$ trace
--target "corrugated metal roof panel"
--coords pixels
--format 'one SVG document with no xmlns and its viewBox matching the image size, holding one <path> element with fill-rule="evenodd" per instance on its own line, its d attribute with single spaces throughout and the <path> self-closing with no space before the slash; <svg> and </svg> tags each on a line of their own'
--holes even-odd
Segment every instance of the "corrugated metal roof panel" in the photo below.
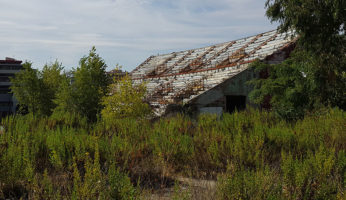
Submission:
<svg viewBox="0 0 346 200">
<path fill-rule="evenodd" d="M 279 33 L 276 31 L 270 31 L 265 33 L 207 47 L 171 53 L 163 55 L 151 56 L 144 62 L 131 72 L 135 84 L 144 81 L 148 82 L 148 100 L 151 105 L 155 105 L 157 114 L 160 115 L 165 110 L 165 106 L 169 103 L 180 101 L 187 102 L 192 99 L 230 78 L 247 69 L 248 65 L 256 59 L 263 59 L 289 44 L 293 41 L 294 31 L 290 31 L 286 33 Z"/>
</svg>

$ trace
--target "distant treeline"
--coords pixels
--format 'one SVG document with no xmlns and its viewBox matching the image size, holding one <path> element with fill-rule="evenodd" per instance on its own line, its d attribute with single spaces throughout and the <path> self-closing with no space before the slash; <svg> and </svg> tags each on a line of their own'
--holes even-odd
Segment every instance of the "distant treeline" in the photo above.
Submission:
<svg viewBox="0 0 346 200">
<path fill-rule="evenodd" d="M 30 113 L 36 116 L 53 116 L 70 115 L 77 114 L 81 116 L 86 117 L 89 122 L 94 122 L 102 116 L 105 120 L 112 118 L 135 117 L 146 117 L 150 115 L 150 109 L 148 105 L 142 101 L 146 91 L 145 84 L 133 85 L 128 75 L 120 79 L 116 76 L 112 77 L 106 73 L 106 65 L 101 57 L 96 52 L 95 46 L 90 51 L 88 56 L 82 57 L 77 68 L 67 72 L 63 69 L 62 64 L 57 61 L 53 63 L 45 65 L 42 70 L 33 69 L 30 62 L 23 63 L 23 69 L 11 79 L 12 84 L 11 89 L 19 103 L 19 107 L 18 114 L 26 114 Z"/>
</svg>

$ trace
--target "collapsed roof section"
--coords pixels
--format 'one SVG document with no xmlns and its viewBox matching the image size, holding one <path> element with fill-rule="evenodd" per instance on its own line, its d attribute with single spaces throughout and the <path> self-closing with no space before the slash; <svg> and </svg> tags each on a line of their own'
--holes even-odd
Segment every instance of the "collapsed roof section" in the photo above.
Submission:
<svg viewBox="0 0 346 200">
<path fill-rule="evenodd" d="M 147 89 L 148 91 L 147 100 L 154 109 L 157 115 L 163 114 L 168 104 L 187 103 L 194 98 L 217 85 L 247 69 L 249 64 L 257 59 L 263 60 L 284 49 L 291 45 L 294 41 L 294 32 L 280 33 L 276 31 L 272 31 L 233 41 L 207 47 L 171 53 L 163 55 L 151 56 L 130 73 L 135 85 L 144 81 L 147 82 Z M 281 62 L 283 59 L 271 59 L 271 62 Z"/>
</svg>

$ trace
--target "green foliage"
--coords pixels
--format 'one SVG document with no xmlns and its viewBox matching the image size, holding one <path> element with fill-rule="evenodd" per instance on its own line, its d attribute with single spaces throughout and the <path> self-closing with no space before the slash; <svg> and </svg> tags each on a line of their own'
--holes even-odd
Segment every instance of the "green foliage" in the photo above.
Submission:
<svg viewBox="0 0 346 200">
<path fill-rule="evenodd" d="M 102 97 L 107 93 L 107 87 L 109 82 L 106 73 L 106 66 L 104 62 L 100 56 L 96 53 L 95 46 L 90 51 L 88 57 L 83 57 L 80 61 L 80 67 L 75 70 L 74 75 L 74 82 L 72 85 L 73 95 L 71 95 L 75 98 L 76 108 L 79 109 L 74 111 L 79 113 L 83 116 L 85 116 L 90 120 L 95 120 L 98 113 L 101 112 L 102 107 L 101 102 Z"/>
<path fill-rule="evenodd" d="M 276 200 L 282 199 L 281 194 L 282 189 L 280 181 L 279 182 L 280 177 L 278 173 L 267 168 L 266 169 L 253 171 L 249 170 L 243 170 L 232 172 L 228 175 L 220 178 L 218 188 L 218 198 L 223 200 L 244 199 L 249 199 L 258 200 L 267 199 Z"/>
<path fill-rule="evenodd" d="M 191 176 L 197 178 L 218 178 L 218 196 L 223 199 L 343 199 L 345 192 L 346 164 L 346 156 L 345 112 L 338 109 L 325 109 L 320 112 L 308 115 L 294 123 L 288 123 L 270 112 L 262 112 L 255 110 L 225 114 L 220 118 L 212 115 L 200 116 L 197 121 L 181 115 L 160 120 L 153 123 L 148 120 L 139 120 L 132 118 L 116 119 L 111 125 L 101 121 L 90 123 L 79 115 L 54 117 L 39 117 L 31 114 L 23 116 L 10 116 L 2 121 L 3 130 L 0 134 L 0 199 L 14 198 L 51 199 L 137 199 L 140 189 L 133 184 L 146 188 L 156 188 L 164 184 L 169 177 L 180 176 Z M 179 195 L 175 193 L 175 198 L 190 198 L 188 193 Z"/>
<path fill-rule="evenodd" d="M 27 62 L 23 64 L 23 70 L 16 74 L 14 78 L 11 79 L 12 84 L 11 89 L 14 95 L 21 105 L 25 105 L 28 109 L 28 111 L 38 115 L 50 115 L 52 111 L 56 106 L 53 101 L 56 97 L 56 93 L 60 86 L 61 81 L 63 80 L 63 76 L 61 73 L 63 69 L 60 63 L 59 64 L 57 61 L 49 65 L 47 64 L 44 66 L 42 71 L 36 70 L 31 68 L 31 63 Z"/>
<path fill-rule="evenodd" d="M 328 52 L 334 54 L 338 52 L 344 55 L 345 51 L 345 45 L 346 39 L 344 36 L 346 28 L 345 26 L 346 12 L 345 8 L 346 4 L 344 0 L 298 0 L 294 1 L 288 0 L 267 0 L 266 5 L 267 10 L 266 15 L 273 21 L 280 22 L 280 30 L 285 31 L 292 29 L 296 30 L 300 37 L 301 44 L 307 49 L 312 50 L 318 55 L 322 52 Z M 337 48 L 341 46 L 341 49 Z"/>
<path fill-rule="evenodd" d="M 101 111 L 102 107 L 101 100 L 103 96 L 107 93 L 107 87 L 109 83 L 109 78 L 106 73 L 106 65 L 102 58 L 96 53 L 96 48 L 92 47 L 90 51 L 88 56 L 84 56 L 80 61 L 80 65 L 73 73 L 73 77 L 70 78 L 73 80 L 66 80 L 62 83 L 62 87 L 57 94 L 57 98 L 55 102 L 58 106 L 55 112 L 79 113 L 79 115 L 84 116 L 90 121 L 96 121 L 98 115 Z"/>
<path fill-rule="evenodd" d="M 79 115 L 75 112 L 77 109 L 76 105 L 74 102 L 75 100 L 71 84 L 71 78 L 66 75 L 65 76 L 65 77 L 61 82 L 60 88 L 57 90 L 56 97 L 53 101 L 57 105 L 53 112 L 53 117 L 56 118 L 63 117 L 63 119 L 65 115 L 67 117 L 70 115 Z"/>
<path fill-rule="evenodd" d="M 114 83 L 109 86 L 109 95 L 104 97 L 102 104 L 104 105 L 104 109 L 102 111 L 102 116 L 104 120 L 109 122 L 115 119 L 130 117 L 131 118 L 143 118 L 147 117 L 150 113 L 151 109 L 148 104 L 143 102 L 145 95 L 146 91 L 146 87 L 144 83 L 137 85 L 133 85 L 131 78 L 127 75 L 120 80 Z"/>
<path fill-rule="evenodd" d="M 57 62 L 45 65 L 41 71 L 30 68 L 32 64 L 27 62 L 23 64 L 23 69 L 11 80 L 12 84 L 11 88 L 16 98 L 23 109 L 28 108 L 29 113 L 37 115 L 49 116 L 53 114 L 53 118 L 60 120 L 68 118 L 68 115 L 74 116 L 78 115 L 87 118 L 89 122 L 97 119 L 103 107 L 102 102 L 102 98 L 106 95 L 110 81 L 109 77 L 106 73 L 106 65 L 102 58 L 96 52 L 95 46 L 91 48 L 88 56 L 85 56 L 80 60 L 79 67 L 71 72 L 65 73 L 61 64 Z"/>
<path fill-rule="evenodd" d="M 43 175 L 39 174 L 36 174 L 35 177 L 34 181 L 31 188 L 32 192 L 33 193 L 29 194 L 29 199 L 62 199 L 61 194 L 60 196 L 60 191 L 56 191 L 54 187 L 53 181 L 52 181 L 47 169 L 45 169 Z"/>
<path fill-rule="evenodd" d="M 105 184 L 105 178 L 103 173 L 101 172 L 99 160 L 99 155 L 98 146 L 96 142 L 94 157 L 94 161 L 90 158 L 89 153 L 85 153 L 84 162 L 84 176 L 82 180 L 76 161 L 74 161 L 73 166 L 73 179 L 74 177 L 73 184 L 74 184 L 73 189 L 73 196 L 78 199 L 93 199 L 98 197 L 104 199 L 105 197 L 104 190 L 106 189 Z"/>
<path fill-rule="evenodd" d="M 338 170 L 337 163 L 338 161 L 335 157 L 333 150 L 327 149 L 321 146 L 315 153 L 309 152 L 306 159 L 302 160 L 297 159 L 293 159 L 292 155 L 283 155 L 282 172 L 283 170 L 283 194 L 286 198 L 291 199 L 337 199 L 338 189 L 339 183 L 335 180 L 339 179 L 336 177 L 341 175 L 337 174 Z M 340 165 L 341 169 L 345 167 Z"/>
<path fill-rule="evenodd" d="M 254 86 L 254 90 L 250 94 L 250 99 L 255 103 L 260 104 L 270 97 L 270 103 L 274 111 L 283 118 L 289 120 L 295 120 L 303 117 L 308 112 L 312 112 L 320 107 L 327 106 L 337 106 L 343 109 L 346 109 L 346 98 L 343 91 L 346 86 L 346 78 L 344 68 L 340 67 L 335 67 L 332 69 L 327 69 L 323 65 L 323 60 L 303 50 L 296 49 L 287 60 L 279 64 L 273 65 L 263 63 L 258 61 L 252 64 L 257 73 L 268 73 L 268 77 L 256 79 L 249 82 Z M 346 57 L 337 58 L 334 56 L 329 59 L 328 64 L 332 67 L 341 64 L 346 66 Z"/>
<path fill-rule="evenodd" d="M 266 14 L 272 21 L 276 21 L 280 23 L 279 30 L 284 32 L 292 29 L 296 31 L 298 35 L 297 47 L 289 59 L 280 64 L 274 65 L 269 65 L 258 62 L 254 64 L 258 72 L 265 73 L 269 73 L 269 77 L 263 77 L 252 82 L 256 88 L 251 94 L 252 100 L 257 103 L 263 103 L 271 97 L 270 102 L 275 112 L 285 119 L 290 120 L 295 120 L 301 118 L 308 112 L 312 112 L 322 106 L 336 106 L 342 109 L 346 110 L 346 98 L 344 90 L 346 86 L 346 78 L 345 74 L 346 58 L 345 50 L 346 45 L 345 28 L 346 6 L 345 1 L 339 0 L 300 0 L 296 1 L 284 0 L 267 0 L 266 5 L 267 10 Z"/>
<path fill-rule="evenodd" d="M 193 157 L 194 149 L 194 145 L 191 136 L 187 134 L 191 122 L 185 116 L 178 115 L 177 117 L 163 120 L 157 123 L 152 132 L 150 136 L 149 144 L 153 150 L 156 157 L 160 163 L 162 163 L 164 168 L 171 165 L 175 166 L 176 168 L 180 170 L 185 167 L 181 164 Z"/>
<path fill-rule="evenodd" d="M 261 104 L 270 96 L 270 103 L 276 113 L 283 118 L 290 120 L 302 118 L 307 111 L 311 111 L 318 100 L 313 94 L 314 90 L 317 90 L 317 86 L 311 78 L 309 71 L 308 71 L 312 64 L 313 60 L 308 60 L 308 56 L 297 54 L 294 55 L 280 64 L 274 65 L 265 64 L 258 61 L 252 64 L 256 69 L 257 73 L 269 72 L 269 76 L 265 79 L 260 79 L 249 81 L 254 86 L 254 90 L 250 94 L 250 99 L 257 104 Z M 303 57 L 307 60 L 304 62 L 296 61 Z M 303 72 L 302 69 L 306 69 Z"/>
<path fill-rule="evenodd" d="M 61 83 L 66 80 L 66 76 L 62 73 L 63 69 L 62 65 L 56 61 L 50 65 L 46 64 L 40 73 L 41 75 L 42 81 L 44 85 L 45 90 L 44 97 L 43 97 L 46 102 L 44 103 L 44 107 L 45 111 L 43 112 L 47 115 L 50 115 L 56 106 L 55 102 L 54 104 L 54 99 L 56 99 L 57 92 L 60 88 L 61 87 Z"/>
<path fill-rule="evenodd" d="M 39 75 L 37 71 L 31 68 L 31 63 L 27 62 L 23 64 L 23 70 L 22 70 L 18 73 L 17 73 L 15 77 L 11 79 L 12 84 L 11 89 L 14 95 L 19 102 L 20 104 L 25 105 L 27 106 L 29 111 L 35 113 L 39 113 L 41 112 L 42 102 L 44 98 L 43 97 L 44 90 L 42 80 L 39 79 Z"/>
<path fill-rule="evenodd" d="M 119 171 L 113 163 L 110 168 L 108 172 L 108 179 L 110 187 L 109 198 L 109 199 L 130 200 L 137 199 L 138 194 L 136 190 L 133 186 L 129 178 L 124 174 Z"/>
</svg>

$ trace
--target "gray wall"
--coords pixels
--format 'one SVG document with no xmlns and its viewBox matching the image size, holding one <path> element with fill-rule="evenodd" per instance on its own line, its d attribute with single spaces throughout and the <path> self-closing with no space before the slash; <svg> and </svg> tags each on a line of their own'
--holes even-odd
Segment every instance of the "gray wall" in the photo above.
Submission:
<svg viewBox="0 0 346 200">
<path fill-rule="evenodd" d="M 215 87 L 209 90 L 192 100 L 190 104 L 194 105 L 199 110 L 204 107 L 222 107 L 225 112 L 226 108 L 226 96 L 231 95 L 237 95 L 246 96 L 246 103 L 249 104 L 249 100 L 248 95 L 252 90 L 252 86 L 246 83 L 256 77 L 256 75 L 253 69 L 246 69 L 246 70 L 227 80 Z"/>
</svg>

